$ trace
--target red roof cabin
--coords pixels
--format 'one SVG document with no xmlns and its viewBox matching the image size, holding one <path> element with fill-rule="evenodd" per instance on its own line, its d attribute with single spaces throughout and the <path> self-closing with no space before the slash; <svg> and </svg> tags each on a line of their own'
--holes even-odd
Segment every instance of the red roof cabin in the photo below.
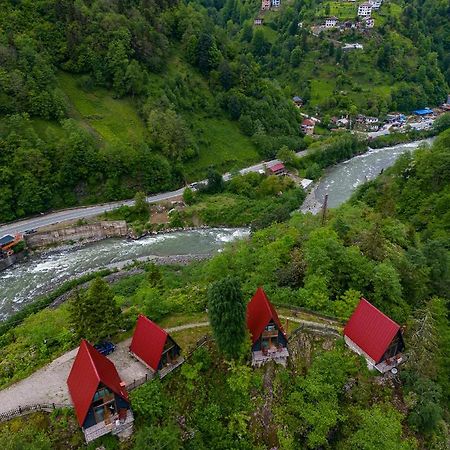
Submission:
<svg viewBox="0 0 450 450">
<path fill-rule="evenodd" d="M 259 287 L 251 300 L 247 306 L 247 326 L 251 336 L 252 342 L 252 365 L 258 367 L 270 360 L 272 360 L 285 366 L 289 355 L 287 347 L 287 336 L 279 319 L 276 311 L 264 292 L 263 288 Z"/>
<path fill-rule="evenodd" d="M 268 175 L 272 175 L 281 176 L 286 174 L 286 169 L 284 164 L 280 162 L 281 163 L 277 163 L 270 167 L 268 167 L 267 172 Z"/>
<path fill-rule="evenodd" d="M 162 378 L 184 362 L 184 358 L 181 355 L 181 349 L 171 336 L 167 332 L 145 316 L 141 314 L 138 318 L 136 328 L 134 332 L 130 348 L 132 355 L 152 370 L 159 373 L 160 378 Z"/>
<path fill-rule="evenodd" d="M 132 432 L 133 418 L 125 384 L 121 380 L 114 364 L 107 358 L 101 354 L 86 340 L 82 340 L 76 357 L 67 380 L 68 387 L 78 421 L 83 430 L 87 444 L 98 437 L 111 433 L 117 435 L 128 434 Z"/>
<path fill-rule="evenodd" d="M 344 337 L 345 341 L 350 348 L 357 353 L 365 357 L 370 370 L 376 368 L 379 372 L 384 373 L 396 367 L 403 360 L 402 353 L 405 347 L 400 326 L 384 314 L 365 299 L 361 298 L 359 303 L 349 320 L 344 329 Z"/>
</svg>

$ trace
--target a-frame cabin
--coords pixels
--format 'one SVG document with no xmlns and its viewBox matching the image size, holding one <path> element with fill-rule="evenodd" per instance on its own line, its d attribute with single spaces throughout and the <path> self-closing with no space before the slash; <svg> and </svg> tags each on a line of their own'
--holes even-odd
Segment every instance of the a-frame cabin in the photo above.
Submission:
<svg viewBox="0 0 450 450">
<path fill-rule="evenodd" d="M 367 362 L 369 369 L 376 369 L 382 373 L 389 371 L 395 367 L 403 361 L 402 353 L 405 347 L 400 326 L 370 303 L 366 299 L 361 298 L 359 303 L 349 320 L 344 329 L 344 337 L 345 341 L 350 348 L 357 353 L 364 356 Z"/>
<path fill-rule="evenodd" d="M 67 380 L 68 387 L 78 421 L 83 430 L 87 443 L 107 433 L 117 434 L 128 433 L 132 431 L 133 417 L 125 384 L 121 380 L 114 364 L 107 358 L 101 354 L 86 340 L 82 340 L 76 357 Z"/>
<path fill-rule="evenodd" d="M 265 293 L 263 288 L 259 287 L 247 306 L 247 326 L 251 336 L 252 342 L 252 366 L 259 366 L 270 360 L 272 360 L 285 366 L 289 355 L 287 347 L 287 336 L 278 317 L 276 310 L 270 302 Z"/>
<path fill-rule="evenodd" d="M 152 370 L 159 373 L 161 378 L 184 362 L 184 358 L 181 355 L 181 349 L 171 336 L 167 332 L 145 316 L 139 315 L 130 347 L 130 353 Z"/>
</svg>

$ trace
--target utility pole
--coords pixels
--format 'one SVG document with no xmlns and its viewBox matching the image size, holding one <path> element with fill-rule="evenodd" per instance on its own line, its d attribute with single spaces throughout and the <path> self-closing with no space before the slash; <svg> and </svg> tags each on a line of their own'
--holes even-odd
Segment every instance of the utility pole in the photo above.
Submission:
<svg viewBox="0 0 450 450">
<path fill-rule="evenodd" d="M 325 197 L 322 212 L 322 222 L 321 220 L 322 227 L 325 223 L 327 210 L 328 197 L 328 194 L 325 195 Z"/>
</svg>

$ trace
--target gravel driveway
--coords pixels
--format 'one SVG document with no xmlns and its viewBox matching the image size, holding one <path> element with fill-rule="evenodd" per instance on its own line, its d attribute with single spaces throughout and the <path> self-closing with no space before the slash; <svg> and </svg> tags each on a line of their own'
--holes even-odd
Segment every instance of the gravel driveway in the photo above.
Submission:
<svg viewBox="0 0 450 450">
<path fill-rule="evenodd" d="M 66 382 L 78 349 L 77 348 L 64 354 L 30 376 L 5 389 L 0 391 L 0 414 L 17 408 L 27 406 L 44 403 L 52 403 L 70 406 L 71 402 Z M 122 379 L 127 385 L 151 373 L 144 365 L 130 356 L 128 349 L 132 339 L 130 338 L 117 344 L 116 349 L 108 358 L 113 361 Z M 192 328 L 207 326 L 209 322 L 199 322 L 166 329 L 170 333 Z"/>
</svg>

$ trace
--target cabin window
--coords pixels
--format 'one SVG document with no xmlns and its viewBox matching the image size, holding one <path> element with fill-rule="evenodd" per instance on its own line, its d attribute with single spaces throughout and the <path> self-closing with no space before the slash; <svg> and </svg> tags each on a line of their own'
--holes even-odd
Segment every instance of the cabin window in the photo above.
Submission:
<svg viewBox="0 0 450 450">
<path fill-rule="evenodd" d="M 104 422 L 107 423 L 111 423 L 112 417 L 116 414 L 117 408 L 114 395 L 109 389 L 105 388 L 101 388 L 95 393 L 93 401 L 92 406 L 96 423 Z"/>
</svg>

